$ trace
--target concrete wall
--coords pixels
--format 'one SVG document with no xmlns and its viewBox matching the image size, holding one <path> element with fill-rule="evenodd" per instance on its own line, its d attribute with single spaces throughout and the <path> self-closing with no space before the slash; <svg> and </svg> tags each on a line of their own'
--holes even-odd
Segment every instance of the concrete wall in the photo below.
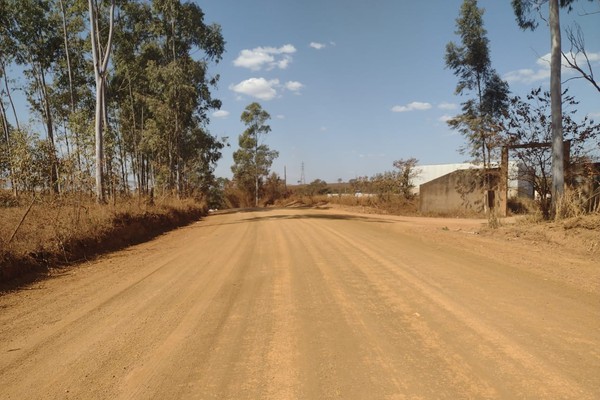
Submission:
<svg viewBox="0 0 600 400">
<path fill-rule="evenodd" d="M 509 161 L 508 166 L 508 198 L 515 198 L 520 197 L 533 198 L 534 194 L 533 187 L 530 183 L 522 179 L 523 176 L 525 176 L 525 167 L 521 164 L 516 161 Z"/>
<path fill-rule="evenodd" d="M 420 171 L 419 175 L 414 179 L 413 183 L 416 187 L 412 190 L 417 195 L 420 191 L 420 186 L 426 183 L 453 172 L 463 170 L 476 169 L 480 169 L 482 166 L 471 163 L 455 163 L 453 164 L 419 165 L 415 168 Z M 529 183 L 519 179 L 523 172 L 523 167 L 517 161 L 511 160 L 508 166 L 508 198 L 523 197 L 533 197 L 533 191 L 532 187 Z"/>
<path fill-rule="evenodd" d="M 423 213 L 434 213 L 463 212 L 484 213 L 484 208 L 485 194 L 483 188 L 479 171 L 475 170 L 461 170 L 450 173 L 426 183 L 420 185 L 420 211 Z"/>
<path fill-rule="evenodd" d="M 445 164 L 423 165 L 417 165 L 416 168 L 419 172 L 419 174 L 413 181 L 414 187 L 415 185 L 414 192 L 419 194 L 419 187 L 423 184 L 455 171 L 460 170 L 479 168 L 477 165 L 470 163 L 456 163 L 452 164 Z"/>
</svg>

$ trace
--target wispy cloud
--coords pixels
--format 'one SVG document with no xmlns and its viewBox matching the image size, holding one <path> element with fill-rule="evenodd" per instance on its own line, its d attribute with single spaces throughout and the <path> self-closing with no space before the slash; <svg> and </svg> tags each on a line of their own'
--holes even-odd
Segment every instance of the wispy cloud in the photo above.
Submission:
<svg viewBox="0 0 600 400">
<path fill-rule="evenodd" d="M 230 112 L 229 112 L 225 110 L 218 110 L 212 114 L 213 117 L 218 118 L 224 118 L 230 115 Z"/>
<path fill-rule="evenodd" d="M 276 119 L 280 119 L 281 120 L 285 119 L 285 115 L 281 114 L 279 114 L 275 116 Z"/>
<path fill-rule="evenodd" d="M 317 42 L 311 42 L 309 45 L 310 47 L 315 49 L 320 50 L 326 47 L 326 44 Z"/>
<path fill-rule="evenodd" d="M 545 68 L 541 68 L 536 70 L 532 69 L 520 69 L 515 71 L 511 71 L 507 73 L 503 76 L 503 79 L 510 83 L 521 83 L 530 84 L 538 81 L 545 80 L 549 79 L 550 75 L 550 69 Z"/>
<path fill-rule="evenodd" d="M 578 65 L 584 66 L 587 62 L 583 53 L 579 53 L 575 54 L 575 53 L 570 52 L 566 53 L 567 57 L 572 60 L 574 58 Z M 600 52 L 590 52 L 586 54 L 590 63 L 594 65 L 600 65 Z M 563 58 L 563 67 L 566 63 Z M 549 59 L 549 54 L 548 57 Z"/>
<path fill-rule="evenodd" d="M 360 153 L 362 154 L 358 154 L 358 157 L 361 158 L 383 158 L 386 156 L 385 153 L 375 154 L 371 153 L 365 154 Z"/>
<path fill-rule="evenodd" d="M 600 118 L 600 112 L 592 112 L 587 115 L 591 118 Z"/>
<path fill-rule="evenodd" d="M 279 48 L 271 47 L 259 47 L 252 49 L 245 49 L 240 52 L 237 58 L 233 62 L 235 66 L 246 68 L 256 71 L 266 68 L 270 70 L 275 68 L 284 69 L 288 67 L 292 60 L 291 54 L 296 53 L 296 49 L 292 44 L 287 44 Z"/>
<path fill-rule="evenodd" d="M 249 96 L 268 101 L 276 97 L 277 93 L 276 89 L 279 85 L 279 79 L 268 80 L 261 78 L 251 78 L 241 82 L 236 85 L 230 85 L 229 89 L 239 94 L 243 94 Z"/>
<path fill-rule="evenodd" d="M 504 79 L 510 83 L 520 83 L 529 84 L 540 81 L 550 79 L 550 53 L 540 56 L 536 61 L 537 68 L 526 68 L 513 71 L 510 71 L 503 76 Z M 593 65 L 600 65 L 600 52 L 596 53 L 592 52 L 587 54 L 589 62 Z M 579 65 L 586 65 L 587 62 L 581 53 L 577 54 L 567 53 L 567 56 L 572 59 L 574 58 Z M 573 69 L 569 67 L 565 60 L 561 58 L 562 66 L 562 73 L 566 75 L 573 75 L 574 73 Z"/>
<path fill-rule="evenodd" d="M 298 93 L 304 86 L 302 83 L 295 81 L 287 81 L 284 86 L 287 90 Z"/>
<path fill-rule="evenodd" d="M 391 111 L 396 112 L 401 112 L 420 111 L 427 110 L 432 108 L 432 104 L 425 102 L 417 102 L 415 101 L 403 106 L 397 105 L 393 107 L 392 107 Z"/>
<path fill-rule="evenodd" d="M 458 105 L 454 103 L 441 102 L 438 106 L 439 109 L 446 110 L 453 110 L 458 108 Z"/>
<path fill-rule="evenodd" d="M 451 119 L 455 117 L 448 115 L 443 115 L 437 119 L 441 122 L 447 123 L 445 122 L 447 122 Z"/>
</svg>

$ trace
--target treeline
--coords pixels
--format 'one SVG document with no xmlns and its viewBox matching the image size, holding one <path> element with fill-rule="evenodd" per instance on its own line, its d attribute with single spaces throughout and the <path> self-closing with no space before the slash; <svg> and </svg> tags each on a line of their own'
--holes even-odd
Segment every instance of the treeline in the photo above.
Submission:
<svg viewBox="0 0 600 400">
<path fill-rule="evenodd" d="M 136 193 L 144 195 L 155 189 L 184 196 L 206 192 L 215 180 L 213 171 L 224 144 L 207 130 L 209 112 L 222 106 L 210 93 L 220 77 L 209 74 L 209 66 L 221 60 L 225 44 L 219 25 L 206 23 L 203 11 L 195 3 L 176 0 L 0 0 L 0 188 L 11 188 L 14 197 L 26 192 L 66 193 L 71 192 L 94 192 L 97 185 L 95 168 L 99 165 L 103 184 L 102 196 Z M 97 86 L 102 90 L 100 119 L 102 152 L 99 158 L 95 128 Z M 21 115 L 15 102 L 16 91 L 25 94 L 31 115 Z M 109 60 L 99 86 L 94 71 L 103 60 Z M 92 41 L 98 57 L 94 57 Z"/>
<path fill-rule="evenodd" d="M 411 158 L 407 159 L 402 159 L 394 161 L 393 166 L 397 169 L 376 174 L 370 177 L 358 177 L 349 181 L 352 189 L 356 193 L 376 195 L 382 200 L 389 200 L 399 197 L 409 200 L 415 196 L 415 187 L 414 180 L 420 175 L 421 171 L 417 166 L 418 162 L 417 158 Z"/>
</svg>

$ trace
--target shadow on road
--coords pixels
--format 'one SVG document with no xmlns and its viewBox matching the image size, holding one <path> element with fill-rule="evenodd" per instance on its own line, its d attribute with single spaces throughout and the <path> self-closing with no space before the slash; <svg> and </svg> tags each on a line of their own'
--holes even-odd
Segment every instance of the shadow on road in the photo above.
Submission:
<svg viewBox="0 0 600 400">
<path fill-rule="evenodd" d="M 367 217 L 342 214 L 333 214 L 329 213 L 325 214 L 309 213 L 301 213 L 297 214 L 279 214 L 260 216 L 255 216 L 248 218 L 244 218 L 236 221 L 211 224 L 203 224 L 196 227 L 209 227 L 231 225 L 246 223 L 260 222 L 274 220 L 289 220 L 312 219 L 329 220 L 352 221 L 359 221 L 367 223 L 375 223 L 392 224 L 399 221 L 391 221 L 374 217 Z M 229 214 L 234 213 L 274 211 L 273 209 L 249 209 L 245 210 L 240 210 L 219 213 L 222 214 Z"/>
</svg>

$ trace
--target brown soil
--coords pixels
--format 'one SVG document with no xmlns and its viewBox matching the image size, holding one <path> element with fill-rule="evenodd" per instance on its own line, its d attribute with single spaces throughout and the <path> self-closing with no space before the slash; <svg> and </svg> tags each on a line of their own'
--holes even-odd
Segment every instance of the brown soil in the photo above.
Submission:
<svg viewBox="0 0 600 400">
<path fill-rule="evenodd" d="M 7 399 L 401 399 L 527 398 L 538 399 L 595 399 L 600 391 L 600 275 L 597 255 L 521 239 L 513 240 L 510 233 L 484 231 L 485 221 L 376 216 L 334 210 L 274 209 L 241 213 L 221 213 L 139 245 L 55 274 L 53 278 L 0 297 L 0 398 Z"/>
</svg>

